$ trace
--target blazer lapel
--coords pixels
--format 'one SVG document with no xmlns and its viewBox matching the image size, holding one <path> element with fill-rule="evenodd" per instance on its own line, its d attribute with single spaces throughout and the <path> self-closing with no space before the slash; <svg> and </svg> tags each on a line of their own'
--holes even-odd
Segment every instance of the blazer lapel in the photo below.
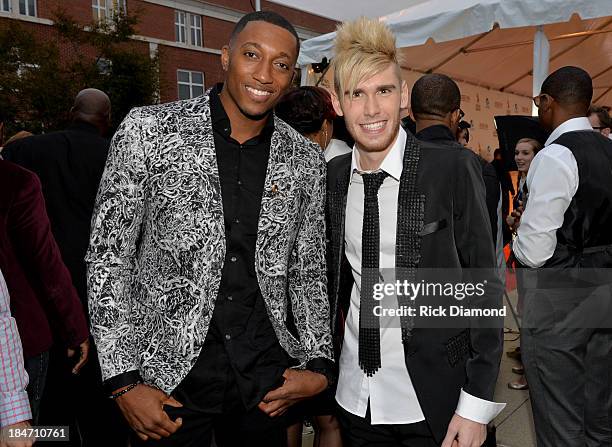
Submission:
<svg viewBox="0 0 612 447">
<path fill-rule="evenodd" d="M 350 293 L 345 297 L 340 295 L 340 289 L 342 270 L 342 262 L 344 258 L 345 223 L 348 187 L 350 180 L 350 171 L 351 159 L 347 157 L 347 163 L 338 170 L 338 175 L 335 182 L 335 187 L 329 193 L 328 208 L 330 231 L 330 248 L 332 255 L 329 260 L 334 263 L 330 267 L 333 274 L 330 285 L 333 287 L 329 296 L 337 298 L 330 304 L 334 310 L 332 322 L 332 327 L 336 327 L 337 323 L 338 309 L 338 303 L 345 316 L 348 311 L 348 305 L 350 301 Z"/>
<path fill-rule="evenodd" d="M 415 282 L 417 269 L 420 261 L 421 232 L 423 228 L 426 196 L 418 191 L 418 173 L 421 150 L 420 143 L 408 131 L 398 198 L 397 230 L 396 243 L 396 276 L 398 280 L 406 280 L 410 282 Z M 401 317 L 402 339 L 405 344 L 410 341 L 414 324 L 413 317 Z M 399 306 L 410 305 L 408 297 L 398 296 Z"/>
</svg>

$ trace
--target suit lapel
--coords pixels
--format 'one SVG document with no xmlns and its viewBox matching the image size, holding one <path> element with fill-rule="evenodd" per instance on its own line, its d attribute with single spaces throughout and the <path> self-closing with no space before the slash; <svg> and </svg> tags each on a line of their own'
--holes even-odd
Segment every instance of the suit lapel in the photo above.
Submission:
<svg viewBox="0 0 612 447">
<path fill-rule="evenodd" d="M 347 196 L 351 173 L 350 172 L 351 160 L 348 156 L 346 162 L 338 171 L 334 184 L 334 188 L 329 192 L 328 209 L 330 229 L 330 249 L 332 253 L 331 260 L 334 264 L 331 271 L 334 272 L 331 285 L 334 289 L 331 291 L 330 296 L 335 297 L 339 301 L 331 303 L 332 309 L 336 309 L 333 315 L 332 327 L 337 327 L 338 305 L 345 315 L 348 311 L 348 305 L 350 302 L 350 291 L 346 296 L 340 296 L 340 289 L 342 270 L 342 265 L 344 257 L 345 224 Z"/>
<path fill-rule="evenodd" d="M 421 150 L 420 143 L 408 131 L 398 198 L 397 230 L 396 243 L 396 279 L 403 281 L 416 282 L 416 272 L 420 259 L 421 236 L 419 234 L 423 227 L 426 197 L 418 189 L 418 173 Z M 402 339 L 406 344 L 410 341 L 414 324 L 413 317 L 401 317 Z M 408 297 L 398 296 L 399 306 L 410 305 Z"/>
</svg>

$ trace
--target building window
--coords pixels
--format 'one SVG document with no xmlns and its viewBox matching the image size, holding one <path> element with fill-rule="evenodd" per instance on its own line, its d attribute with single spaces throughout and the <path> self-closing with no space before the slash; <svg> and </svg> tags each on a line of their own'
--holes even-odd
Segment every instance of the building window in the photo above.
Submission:
<svg viewBox="0 0 612 447">
<path fill-rule="evenodd" d="M 186 13 L 181 11 L 175 11 L 175 20 L 176 42 L 187 43 L 186 24 Z"/>
<path fill-rule="evenodd" d="M 200 15 L 193 14 L 177 10 L 175 13 L 175 25 L 176 41 L 178 42 L 200 47 L 202 46 L 202 19 Z"/>
<path fill-rule="evenodd" d="M 201 15 L 189 14 L 190 20 L 190 37 L 192 45 L 202 47 L 202 30 Z"/>
<path fill-rule="evenodd" d="M 98 21 L 111 20 L 117 12 L 126 13 L 126 0 L 92 0 L 92 13 L 94 21 Z"/>
<path fill-rule="evenodd" d="M 10 12 L 11 10 L 11 0 L 0 0 L 0 11 L 5 12 Z"/>
<path fill-rule="evenodd" d="M 182 70 L 177 70 L 178 95 L 178 99 L 190 99 L 202 95 L 204 92 L 204 74 L 201 72 Z"/>
<path fill-rule="evenodd" d="M 25 15 L 29 16 L 36 17 L 36 0 L 19 0 L 19 12 L 21 15 Z"/>
</svg>

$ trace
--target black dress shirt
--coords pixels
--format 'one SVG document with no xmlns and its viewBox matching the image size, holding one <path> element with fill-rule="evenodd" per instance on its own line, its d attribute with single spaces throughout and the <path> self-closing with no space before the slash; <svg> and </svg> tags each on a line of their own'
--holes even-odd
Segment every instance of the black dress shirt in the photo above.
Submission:
<svg viewBox="0 0 612 447">
<path fill-rule="evenodd" d="M 190 408 L 212 413 L 254 408 L 268 391 L 281 385 L 283 372 L 291 364 L 288 356 L 279 343 L 267 313 L 264 301 L 260 291 L 255 271 L 255 254 L 258 222 L 274 124 L 271 113 L 261 134 L 241 144 L 231 137 L 231 124 L 219 97 L 221 84 L 210 91 L 211 116 L 222 196 L 225 223 L 226 253 L 220 287 L 209 331 L 204 346 L 194 367 L 173 393 L 178 400 Z"/>
</svg>

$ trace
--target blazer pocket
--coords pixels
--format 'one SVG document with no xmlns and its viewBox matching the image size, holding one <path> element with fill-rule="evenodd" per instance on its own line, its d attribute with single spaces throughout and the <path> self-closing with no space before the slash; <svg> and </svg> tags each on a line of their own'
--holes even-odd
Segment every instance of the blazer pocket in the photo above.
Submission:
<svg viewBox="0 0 612 447">
<path fill-rule="evenodd" d="M 443 219 L 425 224 L 419 234 L 422 237 L 433 233 L 441 230 L 447 227 L 447 221 L 444 217 Z"/>
<path fill-rule="evenodd" d="M 454 367 L 470 353 L 470 345 L 469 330 L 465 330 L 457 335 L 450 338 L 446 343 L 447 358 L 451 367 Z"/>
</svg>

